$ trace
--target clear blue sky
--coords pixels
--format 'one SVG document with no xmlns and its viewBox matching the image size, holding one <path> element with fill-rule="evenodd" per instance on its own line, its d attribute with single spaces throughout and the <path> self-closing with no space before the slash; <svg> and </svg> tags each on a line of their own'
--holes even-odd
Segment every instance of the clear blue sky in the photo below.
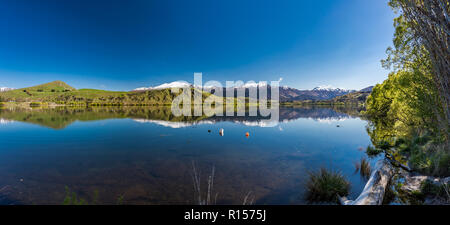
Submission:
<svg viewBox="0 0 450 225">
<path fill-rule="evenodd" d="M 269 81 L 283 78 L 282 85 L 303 89 L 309 89 L 321 85 L 328 85 L 352 89 L 360 89 L 383 81 L 389 72 L 381 68 L 379 61 L 385 57 L 385 49 L 392 43 L 394 14 L 387 5 L 387 0 L 294 0 L 290 1 L 238 0 L 158 0 L 101 1 L 95 0 L 1 0 L 0 5 L 0 86 L 19 88 L 56 80 L 62 80 L 77 88 L 93 88 L 113 90 L 128 90 L 143 86 L 151 86 L 178 80 L 193 82 L 193 72 L 202 72 L 204 80 L 242 80 Z"/>
</svg>

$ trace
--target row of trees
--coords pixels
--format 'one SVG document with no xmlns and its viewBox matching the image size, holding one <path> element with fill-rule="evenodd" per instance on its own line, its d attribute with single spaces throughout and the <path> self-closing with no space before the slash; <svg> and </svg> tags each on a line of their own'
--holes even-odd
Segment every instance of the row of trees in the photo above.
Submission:
<svg viewBox="0 0 450 225">
<path fill-rule="evenodd" d="M 387 80 L 375 87 L 367 100 L 366 114 L 371 118 L 371 125 L 369 130 L 373 143 L 386 149 L 390 146 L 396 148 L 407 143 L 408 147 L 402 147 L 410 159 L 416 157 L 416 166 L 421 168 L 434 167 L 438 175 L 448 175 L 450 164 L 449 142 L 450 120 L 449 108 L 450 100 L 449 80 L 450 70 L 450 51 L 449 47 L 450 37 L 450 4 L 448 0 L 390 0 L 389 4 L 399 15 L 394 21 L 395 30 L 393 46 L 387 49 L 388 58 L 381 61 L 385 68 L 392 70 Z M 433 141 L 433 145 L 419 141 L 411 141 L 426 135 Z M 411 146 L 418 143 L 422 146 Z"/>
<path fill-rule="evenodd" d="M 449 125 L 450 113 L 449 107 L 450 103 L 450 85 L 449 81 L 450 71 L 450 16 L 450 4 L 448 0 L 390 0 L 390 6 L 397 10 L 401 10 L 401 16 L 405 23 L 411 40 L 407 40 L 413 48 L 424 48 L 432 66 L 432 72 L 434 85 L 439 94 L 439 100 L 444 113 L 441 121 Z"/>
</svg>

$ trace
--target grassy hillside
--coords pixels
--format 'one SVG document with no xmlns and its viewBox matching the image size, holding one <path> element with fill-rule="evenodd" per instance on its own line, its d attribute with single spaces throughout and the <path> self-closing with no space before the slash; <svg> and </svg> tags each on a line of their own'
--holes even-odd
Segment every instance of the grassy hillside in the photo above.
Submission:
<svg viewBox="0 0 450 225">
<path fill-rule="evenodd" d="M 119 105 L 171 105 L 173 100 L 180 94 L 173 94 L 170 89 L 125 92 L 115 91 L 110 91 L 91 89 L 80 89 L 78 90 L 61 81 L 52 82 L 36 86 L 9 91 L 0 93 L 0 101 L 6 102 L 33 103 L 29 105 L 41 105 L 38 103 L 52 103 L 60 105 L 104 106 Z M 214 98 L 215 96 L 206 92 L 201 93 L 203 100 L 211 96 Z M 192 96 L 194 96 L 194 92 L 199 92 L 199 90 L 192 88 Z"/>
<path fill-rule="evenodd" d="M 6 101 L 16 101 L 23 102 L 42 99 L 48 96 L 52 96 L 57 95 L 63 93 L 76 91 L 76 89 L 72 87 L 61 81 L 54 81 L 49 83 L 48 83 L 31 87 L 18 89 L 4 92 L 0 93 L 1 100 Z"/>
</svg>

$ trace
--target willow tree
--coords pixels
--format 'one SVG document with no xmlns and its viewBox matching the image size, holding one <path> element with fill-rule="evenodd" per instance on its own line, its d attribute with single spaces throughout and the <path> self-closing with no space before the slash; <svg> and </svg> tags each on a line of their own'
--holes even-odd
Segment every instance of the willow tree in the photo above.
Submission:
<svg viewBox="0 0 450 225">
<path fill-rule="evenodd" d="M 406 160 L 414 170 L 433 176 L 450 176 L 450 149 L 449 145 L 450 117 L 449 112 L 450 96 L 449 83 L 450 57 L 449 46 L 450 36 L 449 9 L 450 5 L 449 0 L 390 0 L 389 4 L 399 15 L 394 21 L 395 32 L 393 42 L 393 47 L 387 48 L 388 58 L 382 61 L 384 67 L 393 70 L 382 84 L 376 85 L 367 100 L 365 113 L 370 117 L 371 122 L 368 128 L 369 134 L 377 151 L 381 150 L 394 156 L 395 160 L 401 162 Z"/>
<path fill-rule="evenodd" d="M 424 52 L 429 59 L 432 69 L 433 83 L 438 93 L 441 112 L 436 115 L 440 121 L 444 132 L 448 132 L 450 125 L 450 112 L 449 108 L 450 102 L 450 85 L 449 81 L 450 71 L 450 51 L 449 47 L 450 43 L 450 4 L 448 0 L 390 0 L 389 5 L 401 14 L 396 22 L 401 22 L 406 24 L 399 29 L 403 29 L 404 39 L 409 43 L 402 46 L 404 49 L 399 48 L 395 49 L 398 57 L 397 65 L 406 65 L 404 61 L 409 57 L 404 57 L 412 54 L 401 54 L 406 49 L 408 53 Z M 399 33 L 398 26 L 396 32 Z"/>
</svg>

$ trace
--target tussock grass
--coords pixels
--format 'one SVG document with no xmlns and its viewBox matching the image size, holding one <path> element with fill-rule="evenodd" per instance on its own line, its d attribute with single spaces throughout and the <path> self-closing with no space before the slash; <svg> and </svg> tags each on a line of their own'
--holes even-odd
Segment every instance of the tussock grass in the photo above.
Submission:
<svg viewBox="0 0 450 225">
<path fill-rule="evenodd" d="M 372 170 L 369 160 L 364 157 L 362 157 L 359 162 L 356 162 L 355 165 L 355 173 L 357 173 L 359 172 L 362 177 L 368 180 L 370 177 Z"/>
<path fill-rule="evenodd" d="M 329 170 L 322 167 L 319 171 L 313 172 L 309 172 L 309 179 L 306 185 L 307 189 L 306 197 L 307 201 L 312 202 L 337 202 L 339 196 L 348 196 L 350 188 L 350 184 L 344 176 L 340 172 L 336 171 Z"/>
<path fill-rule="evenodd" d="M 88 205 L 88 202 L 84 199 L 77 197 L 77 194 L 74 192 L 70 191 L 70 189 L 66 186 L 65 185 L 66 195 L 63 201 L 63 205 Z"/>
</svg>

